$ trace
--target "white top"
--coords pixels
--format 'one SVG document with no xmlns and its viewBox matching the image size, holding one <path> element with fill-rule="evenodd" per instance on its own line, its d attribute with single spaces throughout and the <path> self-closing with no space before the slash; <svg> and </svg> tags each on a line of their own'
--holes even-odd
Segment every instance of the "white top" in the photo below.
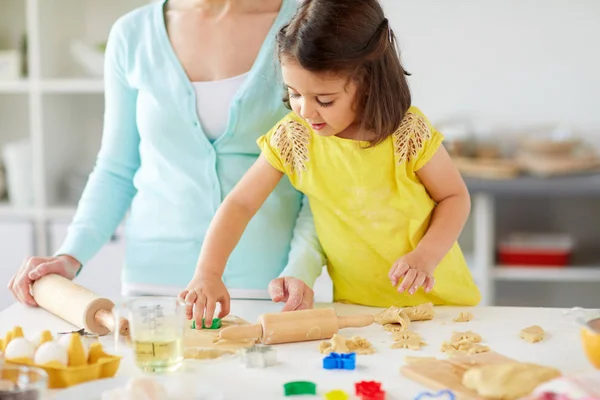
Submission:
<svg viewBox="0 0 600 400">
<path fill-rule="evenodd" d="M 247 398 L 250 389 L 253 398 L 268 399 L 283 399 L 283 383 L 295 380 L 309 380 L 315 382 L 320 396 L 331 390 L 340 389 L 349 394 L 354 393 L 354 383 L 361 380 L 379 380 L 392 400 L 413 400 L 421 391 L 432 390 L 401 375 L 398 370 L 405 363 L 404 356 L 434 356 L 440 358 L 446 357 L 440 350 L 443 341 L 448 340 L 454 331 L 472 330 L 482 336 L 483 344 L 490 346 L 492 350 L 520 361 L 526 361 L 557 367 L 566 375 L 594 370 L 584 355 L 579 335 L 579 327 L 563 314 L 564 308 L 454 307 L 436 307 L 436 317 L 431 321 L 411 323 L 410 329 L 419 333 L 427 344 L 420 350 L 389 349 L 392 343 L 392 334 L 376 324 L 365 328 L 346 328 L 339 332 L 346 337 L 357 335 L 367 338 L 376 349 L 375 355 L 357 355 L 355 371 L 329 371 L 322 368 L 323 355 L 318 352 L 319 341 L 279 345 L 275 346 L 278 362 L 276 366 L 258 370 L 243 368 L 239 357 L 227 357 L 217 360 L 186 363 L 194 383 L 188 389 L 222 391 L 224 400 Z M 43 329 L 49 329 L 52 333 L 73 329 L 71 325 L 40 309 L 15 304 L 0 313 L 0 337 L 16 325 L 20 325 L 27 337 Z M 268 301 L 232 300 L 231 313 L 254 323 L 260 314 L 279 311 L 283 305 Z M 532 344 L 519 338 L 519 330 L 535 324 L 541 326 L 549 335 L 544 341 Z M 112 383 L 96 381 L 96 387 L 87 387 L 84 395 L 72 393 L 78 388 L 64 392 L 64 399 L 96 400 L 101 390 L 98 385 Z M 140 373 L 134 366 L 131 351 L 123 351 L 125 356 L 116 375 L 126 379 Z M 379 309 L 343 304 L 334 304 L 338 314 L 375 313 Z M 466 323 L 456 323 L 452 321 L 462 311 L 470 311 L 475 319 Z M 110 334 L 100 339 L 109 352 L 114 351 L 114 338 Z M 328 307 L 332 304 L 318 304 L 317 307 Z M 235 374 L 235 384 L 230 383 Z"/>
<path fill-rule="evenodd" d="M 192 82 L 196 95 L 196 106 L 199 119 L 206 136 L 211 142 L 217 139 L 225 133 L 229 119 L 229 112 L 232 101 L 239 89 L 245 81 L 249 72 L 226 79 L 216 81 L 196 82 Z"/>
</svg>

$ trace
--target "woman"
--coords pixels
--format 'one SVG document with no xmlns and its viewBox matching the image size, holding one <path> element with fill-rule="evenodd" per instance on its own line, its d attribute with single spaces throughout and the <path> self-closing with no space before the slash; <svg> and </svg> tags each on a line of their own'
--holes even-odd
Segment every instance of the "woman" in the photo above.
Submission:
<svg viewBox="0 0 600 400">
<path fill-rule="evenodd" d="M 105 114 L 103 140 L 95 168 L 84 191 L 66 240 L 52 258 L 34 257 L 24 263 L 8 285 L 17 299 L 32 306 L 36 305 L 29 292 L 31 282 L 48 273 L 57 273 L 72 280 L 106 242 L 129 210 L 126 232 L 127 249 L 123 277 L 123 295 L 151 294 L 175 296 L 191 279 L 206 230 L 221 201 L 258 157 L 259 151 L 256 140 L 287 112 L 279 96 L 274 34 L 295 12 L 296 0 L 164 0 L 135 10 L 120 18 L 111 29 L 106 51 L 105 70 Z M 324 263 L 307 201 L 285 180 L 268 200 L 265 207 L 250 224 L 238 250 L 232 257 L 223 278 L 233 297 L 264 298 L 270 294 L 273 301 L 285 301 L 284 310 L 307 308 L 313 304 L 312 286 Z"/>
</svg>

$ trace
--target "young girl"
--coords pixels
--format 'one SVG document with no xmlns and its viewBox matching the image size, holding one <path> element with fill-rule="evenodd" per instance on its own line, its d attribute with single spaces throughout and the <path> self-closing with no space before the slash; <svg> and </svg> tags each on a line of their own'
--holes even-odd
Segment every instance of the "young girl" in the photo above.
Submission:
<svg viewBox="0 0 600 400">
<path fill-rule="evenodd" d="M 224 201 L 209 228 L 193 279 L 180 296 L 188 302 L 188 316 L 211 323 L 217 302 L 221 305 L 220 318 L 229 313 L 229 295 L 221 278 L 229 256 L 242 236 L 246 226 L 284 175 L 309 199 L 318 236 L 328 260 L 328 270 L 334 285 L 334 301 L 380 307 L 417 305 L 426 302 L 437 304 L 474 305 L 480 301 L 480 295 L 456 241 L 470 212 L 469 193 L 459 173 L 442 145 L 443 135 L 435 130 L 420 110 L 412 106 L 410 93 L 395 45 L 394 35 L 377 0 L 306 0 L 300 6 L 294 19 L 278 33 L 277 48 L 286 93 L 285 99 L 292 111 L 258 141 L 263 154 Z"/>
</svg>

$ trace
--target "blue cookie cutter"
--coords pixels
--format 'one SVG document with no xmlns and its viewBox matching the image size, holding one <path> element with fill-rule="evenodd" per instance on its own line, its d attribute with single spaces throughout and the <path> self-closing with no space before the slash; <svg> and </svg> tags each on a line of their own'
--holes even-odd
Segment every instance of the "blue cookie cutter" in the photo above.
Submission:
<svg viewBox="0 0 600 400">
<path fill-rule="evenodd" d="M 356 353 L 350 353 L 342 354 L 333 352 L 326 356 L 323 360 L 323 369 L 335 369 L 354 370 L 356 367 Z"/>
<path fill-rule="evenodd" d="M 456 400 L 456 398 L 454 394 L 451 390 L 442 390 L 436 393 L 428 392 L 423 392 L 418 395 L 413 399 L 416 400 L 420 400 L 426 398 L 443 398 L 444 394 L 445 395 L 449 396 L 446 398 L 449 400 Z"/>
</svg>

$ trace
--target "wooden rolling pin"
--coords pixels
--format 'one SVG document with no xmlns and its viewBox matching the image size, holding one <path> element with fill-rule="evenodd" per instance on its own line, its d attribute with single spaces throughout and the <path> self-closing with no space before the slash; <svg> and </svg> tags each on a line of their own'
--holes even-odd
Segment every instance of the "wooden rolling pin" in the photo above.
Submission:
<svg viewBox="0 0 600 400">
<path fill-rule="evenodd" d="M 115 319 L 112 311 L 115 304 L 110 300 L 102 297 L 62 276 L 55 274 L 49 274 L 32 283 L 32 295 L 39 306 L 81 329 L 100 335 L 104 335 L 115 331 Z M 129 337 L 129 322 L 122 318 L 119 322 L 119 335 Z"/>
<path fill-rule="evenodd" d="M 264 344 L 276 344 L 328 339 L 341 329 L 349 327 L 363 327 L 371 325 L 374 321 L 374 315 L 338 316 L 333 308 L 327 308 L 264 314 L 259 317 L 259 323 L 253 325 L 233 326 L 222 329 L 219 334 L 220 338 L 229 340 L 258 339 Z"/>
</svg>

